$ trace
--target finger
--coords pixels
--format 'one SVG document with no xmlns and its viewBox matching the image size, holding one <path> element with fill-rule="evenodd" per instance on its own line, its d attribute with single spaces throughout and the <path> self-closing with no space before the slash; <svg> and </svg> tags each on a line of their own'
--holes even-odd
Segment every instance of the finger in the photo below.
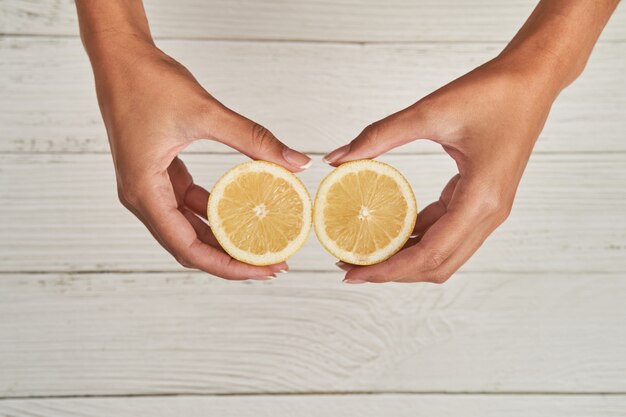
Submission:
<svg viewBox="0 0 626 417">
<path fill-rule="evenodd" d="M 356 267 L 357 266 L 340 260 L 334 264 L 336 265 L 336 266 L 346 272 Z"/>
<path fill-rule="evenodd" d="M 184 206 L 184 198 L 186 193 L 193 183 L 193 179 L 186 166 L 182 160 L 178 157 L 175 157 L 172 161 L 167 169 L 167 173 L 175 195 L 178 207 Z"/>
<path fill-rule="evenodd" d="M 166 172 L 162 172 L 156 180 L 156 184 L 149 193 L 145 193 L 140 201 L 138 210 L 142 216 L 149 224 L 169 252 L 185 267 L 196 268 L 211 274 L 232 280 L 255 279 L 262 279 L 273 276 L 273 268 L 266 266 L 252 266 L 236 260 L 222 252 L 201 241 L 197 236 L 194 228 L 179 210 L 169 178 Z"/>
<path fill-rule="evenodd" d="M 142 222 L 142 223 L 148 230 L 153 237 L 161 246 L 165 248 L 165 244 L 161 239 L 160 237 L 152 227 L 146 219 L 144 219 L 137 209 L 128 204 L 124 204 L 125 208 L 126 208 L 138 219 Z"/>
<path fill-rule="evenodd" d="M 465 264 L 482 245 L 494 228 L 485 227 L 476 230 L 470 238 L 466 241 L 439 267 L 433 270 L 424 272 L 405 278 L 398 280 L 398 282 L 423 282 L 442 283 L 448 280 L 461 266 Z"/>
<path fill-rule="evenodd" d="M 207 219 L 208 202 L 209 196 L 209 192 L 205 189 L 193 183 L 188 189 L 185 195 L 184 199 L 184 203 L 186 207 L 187 207 L 195 213 L 205 219 Z"/>
<path fill-rule="evenodd" d="M 179 157 L 175 157 L 168 168 L 167 171 L 176 199 L 179 209 L 186 207 L 190 209 L 198 215 L 206 219 L 209 194 L 207 190 L 193 183 L 193 178 L 187 169 L 184 163 Z"/>
<path fill-rule="evenodd" d="M 346 274 L 346 280 L 356 280 L 374 282 L 384 282 L 400 280 L 418 275 L 423 272 L 433 270 L 441 266 L 455 251 L 461 244 L 473 235 L 490 213 L 484 204 L 484 200 L 474 185 L 464 183 L 461 177 L 446 212 L 429 229 L 417 244 L 399 252 L 386 261 L 375 265 L 353 269 Z"/>
<path fill-rule="evenodd" d="M 192 226 L 196 232 L 197 237 L 202 241 L 223 252 L 223 250 L 217 241 L 210 228 L 206 223 L 196 216 L 196 214 L 206 219 L 209 192 L 203 188 L 193 183 L 193 179 L 182 160 L 176 157 L 169 166 L 167 172 L 175 194 L 178 208 L 183 214 Z M 288 267 L 286 262 L 268 266 L 275 272 L 288 272 Z"/>
<path fill-rule="evenodd" d="M 446 213 L 447 207 L 450 203 L 456 187 L 460 178 L 461 177 L 457 174 L 446 184 L 440 196 L 439 200 L 430 204 L 424 209 L 418 213 L 416 224 L 413 231 L 410 239 L 404 245 L 401 250 L 402 251 L 419 243 L 421 239 L 428 229 Z M 358 266 L 342 263 L 343 265 L 336 264 L 337 266 L 347 272 Z"/>
<path fill-rule="evenodd" d="M 417 243 L 416 238 L 421 238 L 428 229 L 431 226 L 445 214 L 450 203 L 460 177 L 459 173 L 449 180 L 442 192 L 438 201 L 432 203 L 418 213 L 415 227 L 411 236 L 413 239 L 406 243 L 410 245 Z"/>
<path fill-rule="evenodd" d="M 206 219 L 209 193 L 206 189 L 195 184 L 191 175 L 187 169 L 184 163 L 180 158 L 176 157 L 171 163 L 167 171 L 171 183 L 177 200 L 178 207 L 187 207 L 200 216 Z"/>
<path fill-rule="evenodd" d="M 215 237 L 209 226 L 200 218 L 193 212 L 187 208 L 183 208 L 181 211 L 185 217 L 187 219 L 194 229 L 198 238 L 203 242 L 219 250 L 224 251 Z"/>
<path fill-rule="evenodd" d="M 424 235 L 433 224 L 441 218 L 446 211 L 445 205 L 440 201 L 433 202 L 418 214 L 416 225 L 411 236 L 400 250 L 402 251 L 419 243 Z M 346 271 L 353 269 L 354 268 L 340 268 Z"/>
<path fill-rule="evenodd" d="M 416 224 L 413 231 L 411 235 L 411 239 L 419 238 L 426 232 L 428 228 L 444 215 L 446 211 L 446 206 L 439 200 L 430 204 L 424 209 L 418 213 Z"/>
<path fill-rule="evenodd" d="M 270 161 L 283 166 L 293 172 L 301 171 L 308 168 L 311 164 L 311 158 L 304 154 L 290 148 L 277 139 L 268 129 L 226 108 L 218 117 L 217 121 L 212 121 L 212 137 L 223 143 L 256 160 Z"/>
<path fill-rule="evenodd" d="M 374 158 L 394 148 L 418 139 L 433 138 L 434 133 L 427 120 L 423 115 L 419 105 L 415 105 L 391 115 L 366 127 L 357 137 L 348 144 L 336 149 L 325 156 L 323 161 L 334 166 L 352 160 Z"/>
<path fill-rule="evenodd" d="M 507 218 L 510 211 L 510 205 L 508 210 L 503 210 L 498 207 L 494 210 L 492 209 L 490 214 L 481 223 L 476 225 L 471 235 L 464 239 L 457 249 L 452 254 L 441 266 L 432 270 L 421 273 L 417 275 L 400 280 L 406 282 L 426 281 L 437 283 L 442 283 L 448 280 L 461 266 L 465 264 L 482 245 L 490 234 Z"/>
<path fill-rule="evenodd" d="M 210 227 L 199 217 L 189 209 L 183 209 L 182 212 L 186 219 L 187 219 L 194 229 L 198 238 L 203 242 L 222 252 L 226 253 L 215 237 Z M 282 262 L 277 264 L 268 265 L 272 270 L 274 274 L 278 272 L 285 273 L 288 271 L 288 266 L 286 262 Z"/>
</svg>

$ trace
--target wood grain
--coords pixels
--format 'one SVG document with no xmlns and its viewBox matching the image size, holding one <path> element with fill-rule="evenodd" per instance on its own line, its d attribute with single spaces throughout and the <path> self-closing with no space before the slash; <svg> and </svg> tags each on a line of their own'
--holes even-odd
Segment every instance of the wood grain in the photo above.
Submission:
<svg viewBox="0 0 626 417">
<path fill-rule="evenodd" d="M 623 417 L 626 409 L 626 221 L 626 94 L 626 7 L 619 7 L 601 38 L 583 76 L 557 100 L 523 180 L 513 214 L 460 273 L 445 285 L 346 285 L 314 236 L 290 262 L 293 271 L 272 282 L 230 282 L 182 269 L 159 247 L 141 224 L 118 203 L 104 128 L 97 107 L 90 68 L 79 41 L 73 0 L 0 0 L 0 417 L 124 416 L 381 416 L 566 416 Z M 209 91 L 229 106 L 269 127 L 289 145 L 317 155 L 314 166 L 301 176 L 312 193 L 329 168 L 321 164 L 319 155 L 350 140 L 367 124 L 401 108 L 495 56 L 527 17 L 536 1 L 458 0 L 425 1 L 323 0 L 211 0 L 145 0 L 157 45 L 186 65 Z M 422 208 L 435 198 L 456 167 L 434 144 L 419 142 L 383 158 L 408 175 Z M 227 168 L 245 159 L 220 144 L 199 141 L 182 155 L 199 183 L 209 187 Z M 92 398 L 26 398 L 57 396 L 96 396 Z"/>
<path fill-rule="evenodd" d="M 3 274 L 0 280 L 0 391 L 2 397 L 80 395 L 210 394 L 420 391 L 471 392 L 599 392 L 626 393 L 626 330 L 622 324 L 626 311 L 626 281 L 623 274 L 461 274 L 442 287 L 430 284 L 342 285 L 340 273 L 289 273 L 272 282 L 229 282 L 198 273 L 100 274 Z"/>
<path fill-rule="evenodd" d="M 368 124 L 411 104 L 420 98 L 496 55 L 501 46 L 492 44 L 355 45 L 186 41 L 159 41 L 161 48 L 186 64 L 208 90 L 227 105 L 265 125 L 289 145 L 307 152 L 325 153 L 351 140 Z M 108 152 L 106 135 L 97 106 L 89 64 L 78 39 L 48 39 L 0 38 L 0 152 Z M 599 44 L 585 72 L 579 80 L 562 94 L 555 106 L 537 146 L 537 152 L 626 151 L 626 96 L 617 92 L 626 91 L 626 43 Z M 404 146 L 399 152 L 432 152 L 435 146 L 424 143 Z M 217 143 L 204 142 L 197 150 L 201 152 L 224 152 L 230 149 Z"/>
<path fill-rule="evenodd" d="M 500 1 L 496 0 L 450 0 L 432 1 L 392 0 L 385 2 L 384 8 L 377 0 L 339 0 L 335 1 L 313 0 L 290 2 L 279 0 L 243 0 L 235 2 L 227 0 L 182 0 L 175 3 L 165 0 L 146 0 L 145 4 L 154 34 L 159 37 L 181 37 L 192 38 L 332 41 L 369 42 L 456 41 L 508 41 L 530 14 L 536 2 L 531 0 Z M 4 16 L 1 33 L 48 35 L 77 35 L 77 28 L 75 8 L 72 0 L 1 0 L 0 13 Z M 609 40 L 626 39 L 626 28 L 623 23 L 626 14 L 623 7 L 616 12 L 603 37 Z"/>
<path fill-rule="evenodd" d="M 626 407 L 626 397 L 593 395 L 578 396 L 550 395 L 428 395 L 387 395 L 297 396 L 204 397 L 190 396 L 135 398 L 44 399 L 0 401 L 0 417 L 64 417 L 71 415 L 86 417 L 134 417 L 141 415 L 160 417 L 182 416 L 191 417 L 217 416 L 224 417 L 272 417 L 276 416 L 307 417 L 329 416 L 338 417 L 377 417 L 385 415 L 396 417 L 441 417 L 462 415 L 466 417 L 536 417 L 540 416 L 563 417 L 623 417 L 623 411 Z"/>
<path fill-rule="evenodd" d="M 161 248 L 138 221 L 118 203 L 110 155 L 0 155 L 0 271 L 140 271 L 181 270 L 180 266 Z M 588 271 L 623 272 L 626 267 L 626 225 L 622 219 L 626 209 L 626 155 L 589 154 L 585 155 L 537 155 L 532 159 L 522 183 L 513 213 L 507 222 L 495 232 L 479 252 L 465 267 L 467 271 L 560 271 L 575 272 Z M 389 156 L 382 159 L 402 170 L 413 185 L 420 209 L 435 199 L 456 169 L 447 155 Z M 245 158 L 237 155 L 192 155 L 183 156 L 198 183 L 208 188 L 229 168 Z M 301 270 L 334 270 L 334 260 L 311 235 L 305 247 L 290 260 L 291 267 Z M 317 159 L 312 168 L 300 175 L 313 196 L 320 181 L 331 169 Z"/>
</svg>

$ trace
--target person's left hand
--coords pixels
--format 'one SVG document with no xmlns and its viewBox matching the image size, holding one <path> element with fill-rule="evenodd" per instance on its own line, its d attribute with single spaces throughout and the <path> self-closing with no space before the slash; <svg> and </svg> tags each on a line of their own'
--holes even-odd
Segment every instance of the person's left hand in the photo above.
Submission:
<svg viewBox="0 0 626 417">
<path fill-rule="evenodd" d="M 418 215 L 414 233 L 417 237 L 410 240 L 402 250 L 384 262 L 370 266 L 356 266 L 339 262 L 338 266 L 347 271 L 345 282 L 352 283 L 398 281 L 443 283 L 472 256 L 485 240 L 509 215 L 517 188 L 535 142 L 543 126 L 558 89 L 549 84 L 549 75 L 501 58 L 491 61 L 429 95 L 408 108 L 370 125 L 352 142 L 331 152 L 324 160 L 334 166 L 351 160 L 373 158 L 398 146 L 420 138 L 427 138 L 440 144 L 455 161 L 459 170 L 444 189 L 439 200 L 424 208 Z"/>
</svg>

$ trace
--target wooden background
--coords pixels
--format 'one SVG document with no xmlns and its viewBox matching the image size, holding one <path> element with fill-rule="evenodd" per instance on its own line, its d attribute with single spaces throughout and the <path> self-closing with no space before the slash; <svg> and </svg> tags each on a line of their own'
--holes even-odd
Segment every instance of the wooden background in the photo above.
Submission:
<svg viewBox="0 0 626 417">
<path fill-rule="evenodd" d="M 460 272 L 446 285 L 343 285 L 339 273 L 313 236 L 290 263 L 294 271 L 271 282 L 228 282 L 179 267 L 153 240 L 139 222 L 117 202 L 111 159 L 95 97 L 89 65 L 80 43 L 72 0 L 0 0 L 0 417 L 47 416 L 380 416 L 626 416 L 626 7 L 618 8 L 597 46 L 583 76 L 558 99 L 524 177 L 512 215 Z M 533 9 L 531 0 L 391 0 L 385 3 L 373 0 L 178 0 L 146 0 L 146 5 L 158 45 L 190 68 L 205 87 L 226 104 L 269 127 L 289 145 L 314 155 L 314 166 L 301 176 L 311 191 L 329 170 L 320 160 L 323 153 L 352 139 L 366 124 L 403 107 L 497 54 Z M 420 142 L 381 158 L 397 166 L 412 181 L 420 207 L 433 200 L 454 171 L 454 165 L 435 145 Z M 199 142 L 183 155 L 199 183 L 209 187 L 230 166 L 245 159 L 219 144 Z"/>
</svg>

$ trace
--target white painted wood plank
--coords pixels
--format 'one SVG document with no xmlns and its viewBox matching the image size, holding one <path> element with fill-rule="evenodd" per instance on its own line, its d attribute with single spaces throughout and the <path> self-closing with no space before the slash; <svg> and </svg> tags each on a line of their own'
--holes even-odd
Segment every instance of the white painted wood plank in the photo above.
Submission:
<svg viewBox="0 0 626 417">
<path fill-rule="evenodd" d="M 118 203 L 115 190 L 114 175 L 109 155 L 0 155 L 0 271 L 181 270 L 180 266 L 161 248 L 138 221 Z M 532 159 L 522 183 L 513 213 L 507 222 L 495 232 L 479 252 L 464 268 L 468 271 L 626 271 L 626 224 L 623 218 L 626 208 L 626 154 L 590 154 L 586 155 L 537 155 Z M 397 167 L 408 177 L 415 190 L 419 207 L 423 208 L 438 197 L 441 190 L 455 171 L 454 163 L 445 155 L 396 155 L 382 158 Z M 183 156 L 198 183 L 209 189 L 216 180 L 233 165 L 245 159 L 239 155 L 196 155 Z M 334 261 L 311 234 L 306 246 L 290 260 L 291 267 L 302 270 L 334 270 Z M 313 196 L 320 181 L 331 169 L 317 159 L 313 166 L 301 176 Z"/>
<path fill-rule="evenodd" d="M 4 155 L 0 157 L 0 271 L 74 271 L 181 270 L 180 266 L 157 244 L 141 223 L 118 203 L 112 164 L 108 155 Z M 623 218 L 626 208 L 626 155 L 537 155 L 530 163 L 511 217 L 487 242 L 465 268 L 469 271 L 626 271 L 626 224 Z M 397 155 L 382 159 L 397 167 L 408 177 L 415 190 L 419 207 L 424 207 L 439 196 L 440 191 L 455 171 L 453 163 L 446 155 L 401 156 Z M 187 155 L 184 159 L 200 184 L 209 189 L 220 176 L 236 163 L 245 161 L 243 157 L 234 155 Z M 326 253 L 312 234 L 302 250 L 290 260 L 291 267 L 302 270 L 334 270 L 335 259 Z M 321 178 L 331 170 L 318 159 L 313 167 L 301 175 L 313 197 Z"/>
<path fill-rule="evenodd" d="M 623 417 L 626 406 L 626 396 L 612 396 L 590 395 L 581 396 L 561 395 L 429 395 L 368 395 L 314 396 L 232 396 L 224 397 L 190 396 L 135 398 L 34 399 L 0 401 L 0 417 L 65 417 L 70 416 L 93 417 L 134 417 L 144 415 L 159 417 L 183 416 L 194 417 L 218 416 L 223 417 L 316 417 L 322 416 L 345 417 L 378 417 L 382 416 L 405 417 L 442 417 L 449 416 L 480 417 L 538 417 L 542 416 L 561 417 Z"/>
<path fill-rule="evenodd" d="M 145 4 L 154 34 L 163 37 L 211 38 L 216 39 L 287 39 L 329 41 L 459 41 L 507 41 L 512 37 L 532 11 L 536 1 L 530 0 L 499 1 L 495 0 L 441 0 L 437 1 L 391 0 L 382 3 L 375 0 L 311 0 L 288 2 L 281 0 L 242 0 L 234 2 L 227 0 L 183 0 L 173 3 L 166 0 L 146 0 Z M 49 35 L 76 35 L 77 25 L 73 0 L 1 0 L 0 5 L 0 29 L 2 33 Z M 605 40 L 626 39 L 625 10 L 621 6 L 606 29 Z"/>
<path fill-rule="evenodd" d="M 626 313 L 626 280 L 623 274 L 461 274 L 442 287 L 430 284 L 342 285 L 340 273 L 289 273 L 272 282 L 228 282 L 197 273 L 164 273 L 156 274 L 86 274 L 0 275 L 0 397 L 83 395 L 351 392 L 521 392 L 624 393 L 626 389 L 626 329 L 622 323 Z"/>
<path fill-rule="evenodd" d="M 161 41 L 160 46 L 187 65 L 205 87 L 226 104 L 265 125 L 291 146 L 310 152 L 324 153 L 352 139 L 366 125 L 406 106 L 497 54 L 501 47 L 493 44 L 355 45 L 185 41 Z M 79 39 L 44 39 L 0 38 L 0 152 L 108 152 L 106 134 L 97 108 L 91 72 Z M 537 147 L 537 151 L 626 151 L 626 43 L 598 45 L 583 76 L 558 99 Z M 202 151 L 225 151 L 225 146 L 205 142 Z M 408 145 L 403 151 L 432 151 L 433 146 Z"/>
</svg>

